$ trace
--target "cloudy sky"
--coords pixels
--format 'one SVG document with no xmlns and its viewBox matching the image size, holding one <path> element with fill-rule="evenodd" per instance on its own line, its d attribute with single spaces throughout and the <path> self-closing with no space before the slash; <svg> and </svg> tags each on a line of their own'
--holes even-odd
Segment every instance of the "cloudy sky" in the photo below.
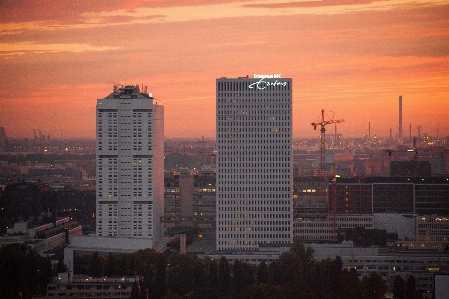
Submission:
<svg viewBox="0 0 449 299">
<path fill-rule="evenodd" d="M 243 1 L 221 0 L 177 0 L 95 1 L 91 0 L 61 1 L 40 0 L 30 1 L 0 0 L 0 122 L 9 137 L 33 137 L 33 128 L 53 138 L 95 137 L 95 100 L 108 96 L 115 83 L 146 85 L 158 103 L 165 105 L 165 136 L 170 137 L 215 137 L 215 79 L 221 77 L 236 77 L 257 74 L 279 74 L 293 80 L 294 137 L 319 136 L 310 124 L 318 119 L 321 109 L 346 121 L 336 128 L 348 138 L 367 135 L 370 122 L 372 135 L 387 136 L 398 132 L 398 98 L 402 94 L 404 136 L 408 136 L 411 123 L 413 135 L 417 135 L 417 127 L 421 125 L 421 134 L 449 136 L 449 2 L 428 0 L 329 0 L 315 1 L 265 0 Z"/>
</svg>

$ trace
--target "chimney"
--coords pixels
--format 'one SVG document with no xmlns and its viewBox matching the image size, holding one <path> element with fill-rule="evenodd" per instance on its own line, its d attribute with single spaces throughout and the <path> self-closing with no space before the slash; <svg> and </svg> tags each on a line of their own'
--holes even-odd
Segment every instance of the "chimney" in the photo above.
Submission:
<svg viewBox="0 0 449 299">
<path fill-rule="evenodd" d="M 402 96 L 399 96 L 399 124 L 398 141 L 401 142 L 402 142 L 403 135 L 402 132 Z"/>
</svg>

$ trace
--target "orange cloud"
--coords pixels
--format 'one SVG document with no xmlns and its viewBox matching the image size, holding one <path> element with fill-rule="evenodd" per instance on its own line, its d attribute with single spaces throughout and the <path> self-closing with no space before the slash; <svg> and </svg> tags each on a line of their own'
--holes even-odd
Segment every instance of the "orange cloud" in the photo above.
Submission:
<svg viewBox="0 0 449 299">
<path fill-rule="evenodd" d="M 449 55 L 448 6 L 423 0 L 373 1 L 323 1 L 311 5 L 310 1 L 300 4 L 293 2 L 286 6 L 286 1 L 214 1 L 124 1 L 87 3 L 76 1 L 65 6 L 66 10 L 57 14 L 65 5 L 48 1 L 19 3 L 16 9 L 8 1 L 0 28 L 2 42 L 0 46 L 0 125 L 6 128 L 8 136 L 31 136 L 32 128 L 40 128 L 55 137 L 70 136 L 95 137 L 95 101 L 110 94 L 113 82 L 147 85 L 157 101 L 165 106 L 165 132 L 168 137 L 189 136 L 215 137 L 215 79 L 222 76 L 235 77 L 261 73 L 282 73 L 283 77 L 293 77 L 294 136 L 317 136 L 310 124 L 322 109 L 333 111 L 347 121 L 337 129 L 346 136 L 360 136 L 366 134 L 368 122 L 378 135 L 387 135 L 397 127 L 397 103 L 399 94 L 404 98 L 404 122 L 429 128 L 438 120 L 448 118 Z M 449 134 L 449 126 L 441 121 L 440 134 Z M 267 9 L 261 6 L 274 4 L 280 7 Z"/>
</svg>

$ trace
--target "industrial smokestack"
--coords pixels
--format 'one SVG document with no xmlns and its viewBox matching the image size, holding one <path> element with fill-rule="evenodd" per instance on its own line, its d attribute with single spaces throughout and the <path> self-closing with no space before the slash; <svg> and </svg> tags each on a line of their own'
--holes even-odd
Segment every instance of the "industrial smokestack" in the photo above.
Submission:
<svg viewBox="0 0 449 299">
<path fill-rule="evenodd" d="M 368 132 L 369 130 L 368 135 L 368 140 L 370 140 L 370 123 L 369 121 L 369 125 Z"/>
<path fill-rule="evenodd" d="M 399 126 L 398 139 L 401 143 L 402 141 L 403 136 L 402 133 L 402 96 L 399 96 Z"/>
</svg>

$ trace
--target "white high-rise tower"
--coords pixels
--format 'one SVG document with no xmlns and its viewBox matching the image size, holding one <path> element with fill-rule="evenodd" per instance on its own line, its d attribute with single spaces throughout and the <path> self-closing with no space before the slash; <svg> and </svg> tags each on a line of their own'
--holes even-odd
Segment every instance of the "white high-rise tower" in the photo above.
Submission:
<svg viewBox="0 0 449 299">
<path fill-rule="evenodd" d="M 164 147 L 164 111 L 163 106 L 154 104 L 151 94 L 141 92 L 138 86 L 130 86 L 120 87 L 114 86 L 113 92 L 105 98 L 97 100 L 96 113 L 97 180 L 96 189 L 96 222 L 97 236 L 111 236 L 150 239 L 156 241 L 161 239 L 160 218 L 163 214 L 164 189 L 163 185 L 164 175 L 163 171 Z"/>
<path fill-rule="evenodd" d="M 216 213 L 217 217 L 216 246 L 217 250 L 253 250 L 258 248 L 259 244 L 290 244 L 293 238 L 292 207 L 293 182 L 292 167 L 292 80 L 277 75 L 254 75 L 254 78 L 243 77 L 239 78 L 220 78 L 216 80 L 216 129 L 217 151 L 217 196 Z"/>
</svg>

